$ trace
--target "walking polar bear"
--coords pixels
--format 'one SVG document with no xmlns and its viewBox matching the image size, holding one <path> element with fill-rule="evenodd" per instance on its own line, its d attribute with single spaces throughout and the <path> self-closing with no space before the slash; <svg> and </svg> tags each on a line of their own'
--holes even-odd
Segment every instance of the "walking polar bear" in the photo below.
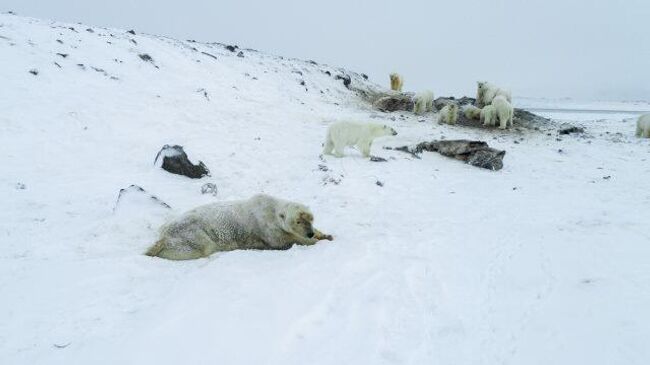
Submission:
<svg viewBox="0 0 650 365">
<path fill-rule="evenodd" d="M 494 106 L 500 124 L 499 129 L 505 129 L 509 124 L 512 128 L 513 125 L 514 109 L 505 97 L 500 95 L 495 97 L 492 101 L 492 106 Z"/>
<path fill-rule="evenodd" d="M 364 157 L 369 157 L 372 144 L 375 139 L 384 136 L 394 136 L 398 133 L 389 126 L 373 123 L 345 122 L 337 122 L 330 125 L 327 132 L 326 140 L 324 144 L 323 154 L 333 154 L 337 157 L 343 157 L 345 147 L 352 146 L 356 146 L 361 152 Z"/>
<path fill-rule="evenodd" d="M 644 114 L 639 117 L 637 121 L 636 133 L 635 133 L 637 137 L 639 137 L 650 138 L 650 114 Z"/>
<path fill-rule="evenodd" d="M 247 200 L 215 203 L 201 206 L 187 212 L 176 219 L 162 226 L 159 240 L 144 254 L 174 260 L 185 260 L 206 257 L 215 252 L 240 249 L 287 250 L 294 244 L 303 245 L 312 245 L 321 239 L 333 240 L 332 236 L 321 233 L 312 226 L 313 216 L 307 207 L 298 203 L 278 199 L 268 195 L 258 194 Z"/>
<path fill-rule="evenodd" d="M 423 114 L 429 112 L 433 110 L 434 96 L 432 91 L 426 90 L 428 91 L 423 91 L 417 94 L 415 98 L 415 102 L 414 111 L 415 114 Z"/>
<path fill-rule="evenodd" d="M 481 82 L 479 80 L 477 89 L 476 106 L 482 108 L 487 105 L 490 105 L 496 96 L 502 96 L 506 98 L 510 102 L 512 101 L 511 94 L 509 90 L 499 88 L 485 81 Z"/>
<path fill-rule="evenodd" d="M 442 123 L 452 124 L 456 124 L 458 117 L 458 106 L 455 104 L 448 104 L 441 109 L 438 117 L 438 121 Z"/>
<path fill-rule="evenodd" d="M 397 73 L 392 73 L 390 75 L 389 74 L 391 86 L 391 90 L 401 92 L 402 90 L 403 84 L 403 80 L 401 76 Z"/>
</svg>

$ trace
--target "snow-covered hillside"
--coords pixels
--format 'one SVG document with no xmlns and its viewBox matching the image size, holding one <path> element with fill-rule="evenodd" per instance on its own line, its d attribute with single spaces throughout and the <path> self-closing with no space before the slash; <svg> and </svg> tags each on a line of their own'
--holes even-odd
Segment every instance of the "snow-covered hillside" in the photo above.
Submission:
<svg viewBox="0 0 650 365">
<path fill-rule="evenodd" d="M 64 24 L 2 14 L 0 18 L 0 257 L 0 364 L 582 364 L 647 364 L 650 358 L 650 233 L 648 226 L 650 202 L 650 142 L 635 138 L 633 119 L 582 120 L 587 134 L 563 136 L 532 131 L 499 132 L 436 124 L 434 114 L 417 118 L 408 113 L 377 113 L 336 77 L 350 75 L 352 89 L 379 88 L 359 74 L 334 67 L 215 44 L 206 44 L 76 24 Z M 235 251 L 196 261 L 176 262 L 142 256 L 164 221 L 203 203 L 245 198 L 261 191 L 311 206 L 317 227 L 336 236 L 334 241 L 282 251 Z M 328 122 L 349 118 L 382 122 L 398 130 L 399 136 L 377 140 L 372 153 L 388 159 L 386 163 L 369 162 L 352 150 L 347 158 L 319 157 Z M 483 140 L 507 152 L 501 172 L 483 170 L 434 154 L 423 154 L 421 161 L 381 146 L 399 146 L 445 137 Z M 197 180 L 169 174 L 153 166 L 154 156 L 164 144 L 182 144 L 193 161 L 203 160 L 212 176 Z M 143 200 L 128 201 L 114 209 L 119 190 L 133 184 L 141 186 L 173 207 L 169 210 Z M 200 187 L 209 181 L 218 185 L 218 196 L 200 194 Z"/>
</svg>

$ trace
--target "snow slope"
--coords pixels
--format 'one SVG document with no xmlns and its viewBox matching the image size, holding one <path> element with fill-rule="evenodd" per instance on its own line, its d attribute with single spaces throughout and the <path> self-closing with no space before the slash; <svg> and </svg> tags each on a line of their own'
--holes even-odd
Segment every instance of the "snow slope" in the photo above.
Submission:
<svg viewBox="0 0 650 365">
<path fill-rule="evenodd" d="M 636 139 L 631 119 L 582 120 L 586 136 L 489 131 L 436 124 L 434 115 L 417 118 L 407 113 L 376 113 L 334 76 L 348 73 L 355 88 L 376 88 L 359 74 L 328 66 L 246 50 L 241 57 L 218 44 L 203 44 L 117 30 L 45 21 L 4 14 L 0 16 L 0 203 L 0 364 L 354 364 L 647 364 L 650 359 L 650 233 L 648 229 L 650 141 Z M 241 251 L 217 254 L 202 260 L 175 263 L 140 254 L 155 240 L 157 226 L 188 209 L 212 201 L 246 198 L 260 191 L 308 204 L 316 216 L 316 227 L 335 236 L 335 241 L 283 251 Z M 328 122 L 341 118 L 381 121 L 397 129 L 400 135 L 376 141 L 372 153 L 390 159 L 385 163 L 368 162 L 352 149 L 347 158 L 318 158 Z M 501 172 L 482 170 L 433 154 L 424 154 L 422 160 L 381 148 L 443 137 L 481 139 L 507 152 Z M 193 161 L 204 160 L 213 176 L 197 180 L 168 174 L 153 166 L 153 158 L 163 144 L 182 144 Z M 138 184 L 173 207 L 170 211 L 144 200 L 127 201 L 114 210 L 119 189 Z M 199 194 L 206 181 L 218 184 L 219 196 Z"/>
</svg>

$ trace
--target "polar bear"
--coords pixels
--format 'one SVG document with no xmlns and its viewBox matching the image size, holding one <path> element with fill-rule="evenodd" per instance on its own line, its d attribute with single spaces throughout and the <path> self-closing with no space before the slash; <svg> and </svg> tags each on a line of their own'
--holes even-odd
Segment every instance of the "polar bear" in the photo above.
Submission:
<svg viewBox="0 0 650 365">
<path fill-rule="evenodd" d="M 638 137 L 650 138 L 650 114 L 644 114 L 639 117 L 637 121 L 636 134 L 637 138 Z"/>
<path fill-rule="evenodd" d="M 414 112 L 416 114 L 423 114 L 429 112 L 433 110 L 434 95 L 432 91 L 428 90 L 417 93 L 415 97 L 415 101 Z"/>
<path fill-rule="evenodd" d="M 512 128 L 513 122 L 514 110 L 512 106 L 504 96 L 498 95 L 492 101 L 492 106 L 495 106 L 497 116 L 500 124 L 499 128 L 505 130 L 509 123 Z"/>
<path fill-rule="evenodd" d="M 392 73 L 388 76 L 390 76 L 391 90 L 400 92 L 402 91 L 403 81 L 402 76 L 397 73 Z"/>
<path fill-rule="evenodd" d="M 483 122 L 483 126 L 493 126 L 496 124 L 497 118 L 497 113 L 496 108 L 492 105 L 487 105 L 481 109 L 480 116 L 480 120 Z"/>
<path fill-rule="evenodd" d="M 215 203 L 201 206 L 187 212 L 161 227 L 159 240 L 144 254 L 174 260 L 185 260 L 206 257 L 215 252 L 240 249 L 281 250 L 289 249 L 293 244 L 304 245 L 312 245 L 321 239 L 333 240 L 332 236 L 321 233 L 312 226 L 313 216 L 309 209 L 301 204 L 279 199 L 263 194 L 258 194 L 247 200 Z"/>
<path fill-rule="evenodd" d="M 466 118 L 472 120 L 479 120 L 480 118 L 481 113 L 481 109 L 476 107 L 477 106 L 469 105 L 465 105 L 463 109 L 463 112 Z"/>
<path fill-rule="evenodd" d="M 455 104 L 448 104 L 441 109 L 438 117 L 438 121 L 442 123 L 452 124 L 456 124 L 458 117 L 458 106 Z"/>
<path fill-rule="evenodd" d="M 499 88 L 485 81 L 480 81 L 476 83 L 478 85 L 477 89 L 476 106 L 480 108 L 484 107 L 486 105 L 490 105 L 495 97 L 499 95 L 504 96 L 511 103 L 511 94 L 509 90 Z"/>
<path fill-rule="evenodd" d="M 334 156 L 339 157 L 343 157 L 345 147 L 352 146 L 356 146 L 361 152 L 364 157 L 369 157 L 372 143 L 376 138 L 384 136 L 394 136 L 398 133 L 392 128 L 385 125 L 373 123 L 364 123 L 343 121 L 331 124 L 328 129 L 323 151 L 323 154 L 331 154 L 334 150 Z"/>
</svg>

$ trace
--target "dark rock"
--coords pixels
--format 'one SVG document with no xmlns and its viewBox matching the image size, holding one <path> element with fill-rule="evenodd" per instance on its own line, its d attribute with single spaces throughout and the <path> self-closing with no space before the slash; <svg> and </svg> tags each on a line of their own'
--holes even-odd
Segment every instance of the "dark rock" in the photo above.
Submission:
<svg viewBox="0 0 650 365">
<path fill-rule="evenodd" d="M 137 43 L 134 39 L 130 39 L 130 43 L 131 42 L 136 45 L 137 45 Z"/>
<path fill-rule="evenodd" d="M 86 68 L 85 65 L 80 63 L 81 64 L 77 64 L 77 66 L 83 70 L 87 69 Z"/>
<path fill-rule="evenodd" d="M 136 35 L 136 32 L 133 30 L 128 30 L 127 33 L 134 35 Z"/>
<path fill-rule="evenodd" d="M 149 55 L 145 53 L 146 54 L 138 54 L 139 58 L 146 62 L 154 62 L 152 57 Z"/>
<path fill-rule="evenodd" d="M 56 41 L 61 44 L 63 44 L 63 41 L 59 39 L 56 40 Z"/>
<path fill-rule="evenodd" d="M 244 56 L 244 55 L 243 51 L 239 51 L 237 55 L 237 57 L 243 58 Z"/>
<path fill-rule="evenodd" d="M 331 72 L 329 71 L 325 71 L 323 72 L 329 76 L 331 76 Z"/>
<path fill-rule="evenodd" d="M 559 130 L 558 133 L 561 135 L 567 135 L 573 133 L 584 133 L 584 128 L 581 127 L 571 126 L 570 127 L 566 127 Z"/>
<path fill-rule="evenodd" d="M 15 188 L 18 190 L 24 190 L 26 189 L 26 185 L 23 183 L 16 183 Z"/>
<path fill-rule="evenodd" d="M 384 183 L 378 180 L 376 182 L 377 187 L 378 186 L 383 187 L 384 185 Z"/>
<path fill-rule="evenodd" d="M 360 75 L 366 80 L 370 79 L 369 78 L 368 75 L 367 75 L 363 73 Z"/>
<path fill-rule="evenodd" d="M 231 52 L 235 52 L 238 47 L 236 46 L 230 45 L 226 45 L 225 48 Z"/>
<path fill-rule="evenodd" d="M 350 87 L 351 82 L 351 78 L 349 75 L 345 74 L 338 74 L 340 75 L 336 75 L 335 78 L 337 80 L 343 80 L 343 83 L 345 87 L 349 89 Z"/>
<path fill-rule="evenodd" d="M 388 161 L 384 158 L 377 156 L 370 156 L 370 159 L 368 159 L 372 162 L 386 162 Z"/>
<path fill-rule="evenodd" d="M 62 66 L 56 62 L 53 63 L 59 68 L 62 68 Z"/>
<path fill-rule="evenodd" d="M 55 54 L 63 58 L 67 58 L 69 54 L 59 53 L 57 53 Z"/>
<path fill-rule="evenodd" d="M 91 28 L 87 28 L 86 31 L 90 33 L 94 33 L 94 30 Z"/>
<path fill-rule="evenodd" d="M 216 184 L 212 183 L 205 183 L 201 188 L 201 193 L 204 194 L 210 194 L 214 196 L 217 196 L 218 192 L 218 188 L 217 188 Z"/>
<path fill-rule="evenodd" d="M 166 144 L 158 153 L 154 161 L 154 165 L 161 156 L 162 158 L 162 168 L 170 173 L 182 175 L 192 178 L 201 178 L 204 176 L 209 176 L 209 170 L 201 160 L 198 165 L 192 164 L 189 159 L 182 146 L 176 145 L 171 146 Z"/>
<path fill-rule="evenodd" d="M 391 112 L 400 110 L 403 111 L 413 111 L 414 105 L 413 94 L 409 93 L 396 93 L 381 97 L 373 103 L 373 106 L 378 109 L 387 112 Z"/>
<path fill-rule="evenodd" d="M 37 69 L 32 69 L 28 71 L 30 72 L 28 73 L 30 73 L 36 76 L 37 74 L 38 76 L 39 72 Z"/>
<path fill-rule="evenodd" d="M 308 60 L 307 62 L 313 65 L 318 65 L 318 63 L 312 60 Z"/>
<path fill-rule="evenodd" d="M 473 105 L 476 99 L 468 97 L 464 97 L 457 99 L 454 97 L 440 97 L 434 100 L 434 105 L 435 109 L 439 111 L 445 106 L 451 104 L 455 104 L 459 106 L 459 110 L 462 106 L 469 105 Z"/>
</svg>

